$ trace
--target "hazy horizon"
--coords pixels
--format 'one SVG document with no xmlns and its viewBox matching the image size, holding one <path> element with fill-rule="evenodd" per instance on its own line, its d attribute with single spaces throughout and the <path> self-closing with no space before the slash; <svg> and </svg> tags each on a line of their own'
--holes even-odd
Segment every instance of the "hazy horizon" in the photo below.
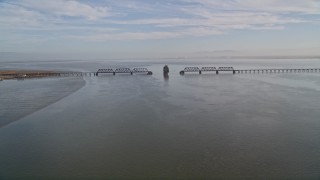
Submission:
<svg viewBox="0 0 320 180">
<path fill-rule="evenodd" d="M 98 60 L 96 61 L 104 60 L 108 61 L 109 60 L 113 61 L 116 60 L 139 60 L 143 61 L 146 60 L 150 61 L 165 60 L 163 61 L 170 60 L 183 60 L 187 61 L 194 60 L 226 60 L 230 59 L 243 60 L 251 60 L 249 59 L 255 60 L 280 59 L 319 59 L 320 55 L 301 56 L 285 55 L 256 55 L 258 56 L 250 55 L 208 55 L 202 54 L 198 56 L 166 56 L 159 57 L 137 56 L 125 56 L 113 57 L 105 56 L 102 54 L 98 55 L 94 54 L 83 54 L 80 56 L 76 54 L 66 54 L 62 55 L 58 53 L 37 53 L 39 54 L 31 53 L 24 53 L 4 52 L 0 52 L 0 62 L 24 62 L 26 61 L 31 62 L 36 61 L 34 62 L 49 61 L 79 61 Z"/>
</svg>

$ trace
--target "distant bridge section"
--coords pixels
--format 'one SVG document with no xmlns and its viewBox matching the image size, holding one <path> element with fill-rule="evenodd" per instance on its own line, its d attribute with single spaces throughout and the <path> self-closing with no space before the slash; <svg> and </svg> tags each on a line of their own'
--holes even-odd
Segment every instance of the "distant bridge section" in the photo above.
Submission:
<svg viewBox="0 0 320 180">
<path fill-rule="evenodd" d="M 233 74 L 254 73 L 305 73 L 320 72 L 320 68 L 310 68 L 292 69 L 288 68 L 284 69 L 278 69 L 274 68 L 268 69 L 236 69 L 232 67 L 217 67 L 219 68 L 213 67 L 201 67 L 203 68 L 195 67 L 186 67 L 184 70 L 180 71 L 180 74 L 183 75 L 188 72 L 197 72 L 200 74 L 202 74 L 202 72 L 214 72 L 217 74 L 219 74 L 219 72 L 232 72 Z"/>
<path fill-rule="evenodd" d="M 133 68 L 132 72 L 135 73 L 148 73 L 146 74 L 150 75 L 153 73 L 146 68 Z"/>
<path fill-rule="evenodd" d="M 207 71 L 217 71 L 216 67 L 202 67 L 201 70 L 202 72 Z"/>
<path fill-rule="evenodd" d="M 199 72 L 197 73 L 201 74 L 201 70 L 197 67 L 186 67 L 186 69 L 185 67 L 183 71 L 180 71 L 180 74 L 184 74 L 186 72 Z"/>
<path fill-rule="evenodd" d="M 218 67 L 220 68 L 212 67 L 202 67 L 201 69 L 198 67 L 186 67 L 184 70 L 180 71 L 180 74 L 183 75 L 187 72 L 199 72 L 197 73 L 202 74 L 202 72 L 216 72 L 214 73 L 219 74 L 219 72 L 226 71 L 232 71 L 234 75 L 236 72 L 233 67 Z"/>
<path fill-rule="evenodd" d="M 234 71 L 234 68 L 232 67 L 220 67 L 219 66 L 218 71 Z"/>
<path fill-rule="evenodd" d="M 115 71 L 114 73 L 113 69 L 98 69 L 97 73 L 96 71 L 96 75 L 97 77 L 99 73 L 104 73 L 109 74 L 107 73 L 115 75 Z"/>
<path fill-rule="evenodd" d="M 132 70 L 129 68 L 117 68 L 114 70 L 110 68 L 108 69 L 99 69 L 95 74 L 97 77 L 100 74 L 104 73 L 107 74 L 112 74 L 114 75 L 119 74 L 123 74 L 125 73 L 133 75 L 133 74 L 137 74 L 146 73 L 148 75 L 152 75 L 152 72 L 150 71 L 146 68 L 133 68 Z"/>
<path fill-rule="evenodd" d="M 116 70 L 115 68 L 114 74 L 115 72 L 114 76 L 115 74 L 124 73 L 128 73 L 132 75 L 133 73 L 130 68 L 117 68 Z"/>
</svg>

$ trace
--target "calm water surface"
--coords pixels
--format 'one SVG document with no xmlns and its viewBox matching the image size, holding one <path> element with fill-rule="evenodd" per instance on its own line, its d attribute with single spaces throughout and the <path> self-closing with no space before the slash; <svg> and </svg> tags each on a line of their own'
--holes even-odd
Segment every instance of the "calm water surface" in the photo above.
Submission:
<svg viewBox="0 0 320 180">
<path fill-rule="evenodd" d="M 93 71 L 101 67 L 146 67 L 154 72 L 153 76 L 139 75 L 126 75 L 55 79 L 55 78 L 20 81 L 4 81 L 0 82 L 0 169 L 0 179 L 7 179 L 25 177 L 41 179 L 46 178 L 129 178 L 148 179 L 152 178 L 169 179 L 201 178 L 205 179 L 218 178 L 250 178 L 255 179 L 274 178 L 320 179 L 320 74 L 315 73 L 269 74 L 244 74 L 232 75 L 228 73 L 219 75 L 207 73 L 202 75 L 192 74 L 181 76 L 177 73 L 186 66 L 231 66 L 239 68 L 302 67 L 320 67 L 320 60 L 222 60 L 220 61 L 177 62 L 127 61 L 64 62 L 18 63 L 2 63 L 0 69 L 20 68 L 35 69 L 66 69 L 86 71 Z M 169 64 L 170 70 L 169 78 L 163 78 L 162 68 L 165 63 Z"/>
</svg>

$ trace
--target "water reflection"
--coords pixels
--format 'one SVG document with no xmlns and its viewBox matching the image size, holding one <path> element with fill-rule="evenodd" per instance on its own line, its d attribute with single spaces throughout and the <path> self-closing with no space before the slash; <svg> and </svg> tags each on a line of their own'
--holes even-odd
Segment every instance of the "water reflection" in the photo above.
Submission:
<svg viewBox="0 0 320 180">
<path fill-rule="evenodd" d="M 163 73 L 164 80 L 167 81 L 169 80 L 169 74 L 167 73 Z"/>
</svg>

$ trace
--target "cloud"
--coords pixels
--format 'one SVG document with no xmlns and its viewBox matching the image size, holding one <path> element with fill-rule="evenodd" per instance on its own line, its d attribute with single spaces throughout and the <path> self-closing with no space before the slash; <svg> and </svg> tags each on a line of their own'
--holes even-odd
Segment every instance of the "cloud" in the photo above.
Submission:
<svg viewBox="0 0 320 180">
<path fill-rule="evenodd" d="M 41 14 L 36 12 L 19 6 L 8 4 L 1 4 L 0 2 L 0 23 L 2 27 L 3 28 L 8 26 L 12 27 L 21 26 L 19 25 L 28 26 L 34 26 L 39 25 L 39 20 L 42 19 L 42 15 Z"/>
<path fill-rule="evenodd" d="M 88 20 L 96 20 L 109 16 L 110 14 L 107 7 L 91 6 L 90 5 L 73 0 L 52 0 L 48 1 L 26 0 L 21 0 L 19 4 L 24 7 L 27 8 L 37 10 L 46 14 L 58 16 L 80 17 L 82 17 Z"/>
<path fill-rule="evenodd" d="M 240 12 L 229 12 L 227 13 L 206 13 L 206 17 L 202 18 L 174 18 L 152 19 L 143 19 L 127 21 L 111 21 L 116 24 L 137 25 L 154 25 L 158 27 L 166 27 L 189 26 L 202 26 L 221 27 L 221 29 L 226 29 L 234 27 L 239 27 L 239 25 L 250 26 L 254 25 L 257 26 L 266 26 L 270 27 L 270 25 L 278 25 L 294 23 L 301 23 L 305 20 L 294 18 L 281 17 L 267 13 L 262 13 Z M 199 15 L 206 10 L 196 10 L 190 13 L 195 15 Z"/>
<path fill-rule="evenodd" d="M 183 1 L 190 2 L 197 2 L 202 5 L 206 7 L 221 9 L 226 10 L 256 11 L 280 13 L 294 13 L 315 14 L 320 14 L 320 1 L 316 0 L 260 0 L 256 1 L 250 0 L 228 0 L 221 2 L 223 1 L 215 0 L 185 0 Z"/>
<path fill-rule="evenodd" d="M 320 15 L 320 2 L 316 0 L 261 0 L 257 1 L 247 0 L 178 0 L 172 1 L 166 0 L 154 2 L 144 0 L 102 1 L 56 0 L 18 0 L 13 2 L 6 0 L 0 2 L 0 33 L 6 30 L 6 36 L 11 29 L 13 34 L 19 32 L 22 37 L 29 38 L 28 33 L 32 32 L 36 34 L 40 31 L 50 32 L 51 37 L 60 38 L 71 37 L 84 40 L 102 41 L 113 40 L 135 40 L 164 39 L 188 37 L 197 37 L 227 34 L 232 30 L 252 30 L 256 31 L 281 30 L 285 29 L 288 25 L 304 23 L 315 22 L 315 18 L 307 18 L 303 15 L 309 14 Z M 40 39 L 42 35 L 46 39 L 47 33 L 37 35 Z"/>
<path fill-rule="evenodd" d="M 163 32 L 159 31 L 147 32 L 128 32 L 120 33 L 122 32 L 110 33 L 98 33 L 91 35 L 73 36 L 69 36 L 69 38 L 78 39 L 88 40 L 92 41 L 96 41 L 117 40 L 153 40 L 162 39 L 175 38 L 179 38 L 187 36 L 201 37 L 202 36 L 215 35 L 222 34 L 224 33 L 215 29 L 205 28 L 188 28 L 190 29 L 178 30 L 180 31 Z"/>
</svg>

